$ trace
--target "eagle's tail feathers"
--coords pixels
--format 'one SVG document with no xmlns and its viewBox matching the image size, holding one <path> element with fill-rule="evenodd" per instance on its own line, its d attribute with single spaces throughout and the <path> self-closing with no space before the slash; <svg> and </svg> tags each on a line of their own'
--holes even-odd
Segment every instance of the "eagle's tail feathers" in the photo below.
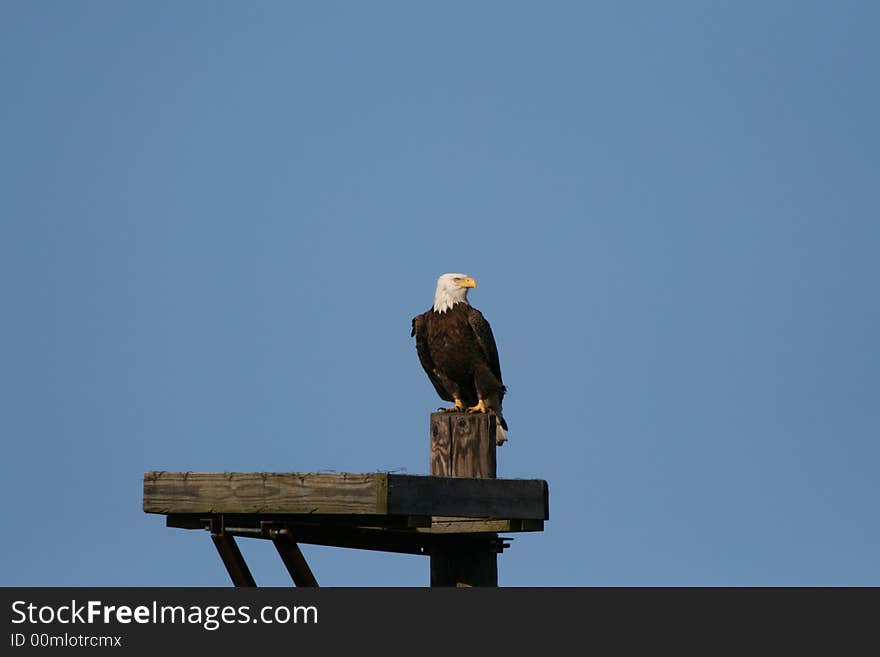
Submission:
<svg viewBox="0 0 880 657">
<path fill-rule="evenodd" d="M 507 432 L 508 426 L 501 412 L 501 407 L 500 400 L 492 399 L 493 404 L 490 407 L 491 411 L 496 417 L 496 444 L 499 446 L 503 445 L 507 440 Z"/>
<path fill-rule="evenodd" d="M 503 425 L 507 425 L 501 421 L 497 422 L 496 427 L 496 445 L 501 446 L 508 440 L 506 431 Z"/>
</svg>

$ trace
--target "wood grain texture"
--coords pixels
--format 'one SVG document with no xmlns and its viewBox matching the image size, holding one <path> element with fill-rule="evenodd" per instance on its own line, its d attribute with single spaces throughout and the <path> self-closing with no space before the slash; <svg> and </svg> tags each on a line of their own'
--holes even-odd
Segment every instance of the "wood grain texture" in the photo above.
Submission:
<svg viewBox="0 0 880 657">
<path fill-rule="evenodd" d="M 451 423 L 452 431 L 452 467 L 451 476 L 496 478 L 496 419 L 494 415 L 484 414 L 455 414 L 460 417 L 453 418 Z"/>
<path fill-rule="evenodd" d="M 547 499 L 547 483 L 542 480 L 499 479 L 405 475 L 382 473 L 358 474 L 313 473 L 199 473 L 147 472 L 144 476 L 144 510 L 149 513 L 174 514 L 257 514 L 263 515 L 282 514 L 339 516 L 408 517 L 452 516 L 490 519 L 546 519 Z"/>
<path fill-rule="evenodd" d="M 430 425 L 430 474 L 438 476 L 452 476 L 451 449 L 451 422 L 450 413 L 439 412 L 431 414 Z"/>
<path fill-rule="evenodd" d="M 496 419 L 494 415 L 475 413 L 439 412 L 431 414 L 430 429 L 431 436 L 430 455 L 430 473 L 435 476 L 481 477 L 496 478 L 496 443 L 495 439 Z"/>
<path fill-rule="evenodd" d="M 148 472 L 144 475 L 144 511 L 150 513 L 274 513 L 321 514 L 387 514 L 387 475 L 383 473 L 368 474 L 294 473 L 236 473 Z"/>
</svg>

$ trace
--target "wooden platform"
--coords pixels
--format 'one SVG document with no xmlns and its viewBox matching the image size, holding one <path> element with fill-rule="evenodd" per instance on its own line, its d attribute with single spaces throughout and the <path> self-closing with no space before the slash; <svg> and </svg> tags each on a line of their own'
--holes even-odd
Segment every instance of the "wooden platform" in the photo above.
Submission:
<svg viewBox="0 0 880 657">
<path fill-rule="evenodd" d="M 235 536 L 272 540 L 297 586 L 317 586 L 317 582 L 297 545 L 301 543 L 425 555 L 431 556 L 431 586 L 497 586 L 497 556 L 511 539 L 499 537 L 499 533 L 542 531 L 549 514 L 547 481 L 536 479 L 497 479 L 496 474 L 495 417 L 487 414 L 435 413 L 431 415 L 430 457 L 431 477 L 389 473 L 185 472 L 150 471 L 143 475 L 143 511 L 166 516 L 167 527 L 207 530 L 236 586 L 256 585 L 235 542 Z"/>
<path fill-rule="evenodd" d="M 487 543 L 498 553 L 507 545 L 496 533 L 542 531 L 548 515 L 548 488 L 545 480 L 419 476 L 384 473 L 210 473 L 153 471 L 144 474 L 143 505 L 144 512 L 165 515 L 167 527 L 209 530 L 214 537 L 231 536 L 276 540 L 283 537 L 290 542 L 427 555 L 435 548 L 454 538 L 458 543 L 469 538 Z M 226 550 L 238 550 L 227 542 Z"/>
<path fill-rule="evenodd" d="M 292 514 L 297 515 L 417 517 L 440 516 L 544 520 L 548 514 L 547 483 L 542 480 L 470 478 L 403 475 L 386 473 L 357 474 L 345 473 L 237 473 L 147 472 L 144 476 L 143 508 L 146 513 L 175 514 Z"/>
</svg>

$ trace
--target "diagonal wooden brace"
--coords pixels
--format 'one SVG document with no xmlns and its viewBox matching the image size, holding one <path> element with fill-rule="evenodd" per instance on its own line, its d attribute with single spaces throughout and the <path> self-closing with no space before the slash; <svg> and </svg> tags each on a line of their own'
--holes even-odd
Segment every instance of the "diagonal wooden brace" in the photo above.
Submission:
<svg viewBox="0 0 880 657">
<path fill-rule="evenodd" d="M 232 580 L 235 587 L 255 587 L 256 583 L 235 541 L 233 536 L 225 533 L 212 533 L 211 538 Z"/>
<path fill-rule="evenodd" d="M 289 573 L 296 587 L 318 587 L 318 583 L 298 545 L 287 532 L 275 532 L 272 539 L 274 545 Z"/>
</svg>

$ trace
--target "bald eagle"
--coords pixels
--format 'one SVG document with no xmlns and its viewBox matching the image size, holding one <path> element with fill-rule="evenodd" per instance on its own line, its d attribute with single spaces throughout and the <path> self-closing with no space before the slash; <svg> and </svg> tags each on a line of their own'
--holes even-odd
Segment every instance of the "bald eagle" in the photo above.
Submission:
<svg viewBox="0 0 880 657">
<path fill-rule="evenodd" d="M 477 286 L 475 280 L 466 274 L 446 273 L 438 278 L 432 309 L 413 318 L 411 335 L 415 337 L 417 351 L 421 364 L 438 394 L 444 400 L 453 402 L 455 406 L 442 410 L 491 413 L 497 416 L 496 441 L 499 446 L 506 440 L 507 424 L 502 413 L 502 401 L 506 391 L 502 379 L 498 353 L 491 327 L 482 314 L 468 303 L 467 296 L 468 290 Z"/>
</svg>

